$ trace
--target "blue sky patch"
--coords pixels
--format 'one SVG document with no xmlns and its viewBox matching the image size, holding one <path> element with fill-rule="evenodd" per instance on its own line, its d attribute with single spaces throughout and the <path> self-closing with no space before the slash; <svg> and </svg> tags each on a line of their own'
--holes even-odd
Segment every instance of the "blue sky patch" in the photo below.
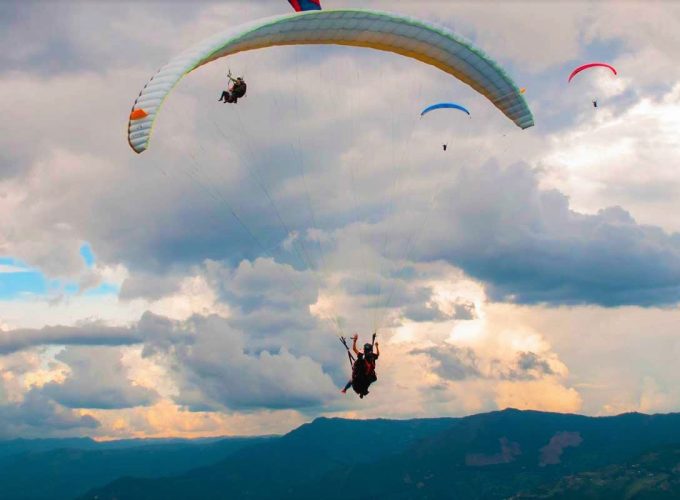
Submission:
<svg viewBox="0 0 680 500">
<path fill-rule="evenodd" d="M 89 243 L 84 243 L 80 248 L 80 254 L 83 258 L 88 268 L 92 268 L 95 262 L 95 257 L 91 247 Z"/>
<path fill-rule="evenodd" d="M 56 279 L 52 280 L 47 279 L 43 273 L 12 257 L 4 256 L 0 258 L 0 300 L 15 300 L 24 297 L 38 297 L 56 293 L 61 293 L 71 296 L 78 295 L 80 288 L 77 282 L 65 281 Z M 84 296 L 99 296 L 118 293 L 120 287 L 109 283 L 104 283 L 85 291 Z M 91 268 L 94 263 L 94 256 L 89 245 L 85 243 L 80 250 L 87 266 Z"/>
</svg>

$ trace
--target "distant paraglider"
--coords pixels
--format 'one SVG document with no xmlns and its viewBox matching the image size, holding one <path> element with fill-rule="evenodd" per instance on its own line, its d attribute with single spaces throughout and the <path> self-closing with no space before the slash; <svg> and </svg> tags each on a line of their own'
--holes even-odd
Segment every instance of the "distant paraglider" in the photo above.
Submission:
<svg viewBox="0 0 680 500">
<path fill-rule="evenodd" d="M 610 70 L 614 76 L 618 74 L 616 69 L 612 66 L 606 63 L 598 62 L 594 62 L 592 63 L 584 64 L 574 69 L 569 76 L 568 83 L 571 83 L 574 78 L 583 71 L 592 69 L 593 68 L 604 68 Z M 593 98 L 591 102 L 592 102 L 593 108 L 598 108 L 598 102 L 597 98 Z"/>
<path fill-rule="evenodd" d="M 421 117 L 433 111 L 441 109 L 453 109 L 461 111 L 465 113 L 471 117 L 470 112 L 462 105 L 450 102 L 445 102 L 441 103 L 435 104 L 424 109 L 421 113 Z M 442 147 L 443 151 L 447 151 L 448 145 L 443 143 Z"/>
</svg>

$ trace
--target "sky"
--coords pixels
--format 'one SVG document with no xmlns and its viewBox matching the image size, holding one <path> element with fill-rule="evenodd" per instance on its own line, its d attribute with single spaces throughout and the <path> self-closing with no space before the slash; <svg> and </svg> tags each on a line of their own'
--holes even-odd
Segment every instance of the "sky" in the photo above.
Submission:
<svg viewBox="0 0 680 500">
<path fill-rule="evenodd" d="M 473 2 L 325 0 L 325 8 L 368 8 L 398 12 L 444 26 L 472 42 L 500 64 L 525 92 L 537 125 L 523 132 L 474 90 L 437 69 L 398 55 L 350 47 L 281 47 L 243 53 L 204 66 L 184 78 L 162 106 L 148 152 L 136 156 L 126 142 L 127 119 L 134 99 L 154 72 L 179 52 L 215 33 L 259 18 L 290 12 L 285 0 L 201 2 L 0 2 L 0 41 L 14 49 L 0 53 L 0 112 L 6 125 L 0 135 L 0 438 L 82 436 L 106 438 L 280 434 L 319 416 L 405 418 L 465 415 L 508 407 L 599 415 L 679 411 L 680 191 L 678 131 L 680 124 L 680 9 L 674 2 Z M 363 344 L 377 328 L 381 354 L 375 384 L 365 399 L 339 393 L 351 372 L 338 336 L 358 333 Z M 249 94 L 236 105 L 217 103 L 228 69 L 247 78 Z M 472 116 L 449 110 L 418 117 L 423 108 L 440 100 L 462 103 Z M 571 69 L 590 61 L 607 61 L 619 74 L 595 68 L 566 83 Z"/>
</svg>

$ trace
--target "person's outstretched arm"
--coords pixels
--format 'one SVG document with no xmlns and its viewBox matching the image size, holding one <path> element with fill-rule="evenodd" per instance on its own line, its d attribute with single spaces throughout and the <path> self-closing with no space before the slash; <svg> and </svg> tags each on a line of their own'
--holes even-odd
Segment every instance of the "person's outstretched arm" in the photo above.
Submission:
<svg viewBox="0 0 680 500">
<path fill-rule="evenodd" d="M 355 333 L 353 337 L 352 336 L 353 344 L 353 350 L 356 355 L 360 354 L 360 352 L 357 348 L 358 334 Z"/>
<path fill-rule="evenodd" d="M 375 342 L 375 355 L 376 359 L 380 356 L 379 343 L 377 342 Z"/>
</svg>

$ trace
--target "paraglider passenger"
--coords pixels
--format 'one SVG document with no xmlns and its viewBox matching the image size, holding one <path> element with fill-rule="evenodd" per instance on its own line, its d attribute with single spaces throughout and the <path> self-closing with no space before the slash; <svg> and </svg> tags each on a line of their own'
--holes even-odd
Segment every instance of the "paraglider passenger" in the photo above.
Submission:
<svg viewBox="0 0 680 500">
<path fill-rule="evenodd" d="M 243 97 L 246 93 L 247 87 L 246 83 L 242 77 L 238 77 L 235 79 L 231 76 L 231 72 L 227 75 L 230 82 L 230 86 L 227 90 L 223 91 L 219 101 L 223 101 L 225 103 L 237 103 L 238 99 Z"/>
<path fill-rule="evenodd" d="M 442 146 L 444 151 L 448 150 L 447 149 L 447 145 L 446 144 L 442 144 L 444 145 Z"/>
<path fill-rule="evenodd" d="M 593 100 L 592 103 L 594 108 L 597 108 L 598 106 L 597 100 Z"/>
<path fill-rule="evenodd" d="M 352 367 L 352 377 L 341 391 L 344 395 L 348 389 L 352 386 L 355 379 L 355 372 L 360 371 L 360 367 L 363 367 L 364 361 L 362 353 L 358 353 L 357 358 Z"/>
</svg>

